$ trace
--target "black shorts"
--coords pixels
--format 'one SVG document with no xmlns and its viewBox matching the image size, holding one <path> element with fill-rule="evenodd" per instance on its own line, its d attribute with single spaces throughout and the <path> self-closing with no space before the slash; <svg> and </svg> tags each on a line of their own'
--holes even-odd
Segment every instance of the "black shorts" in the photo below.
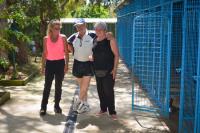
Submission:
<svg viewBox="0 0 200 133">
<path fill-rule="evenodd" d="M 92 63 L 89 61 L 83 62 L 76 60 L 74 60 L 73 68 L 72 72 L 74 76 L 78 78 L 82 78 L 84 76 L 93 76 L 94 74 L 92 66 Z"/>
</svg>

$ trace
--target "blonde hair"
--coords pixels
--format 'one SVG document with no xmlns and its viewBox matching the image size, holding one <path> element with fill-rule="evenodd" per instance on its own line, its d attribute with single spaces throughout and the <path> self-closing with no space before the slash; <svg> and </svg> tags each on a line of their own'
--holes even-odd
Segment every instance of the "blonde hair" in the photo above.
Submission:
<svg viewBox="0 0 200 133">
<path fill-rule="evenodd" d="M 46 34 L 49 35 L 53 34 L 52 33 L 52 29 L 53 29 L 55 25 L 59 25 L 61 29 L 62 27 L 62 25 L 59 19 L 52 19 L 49 23 L 48 25 Z"/>
</svg>

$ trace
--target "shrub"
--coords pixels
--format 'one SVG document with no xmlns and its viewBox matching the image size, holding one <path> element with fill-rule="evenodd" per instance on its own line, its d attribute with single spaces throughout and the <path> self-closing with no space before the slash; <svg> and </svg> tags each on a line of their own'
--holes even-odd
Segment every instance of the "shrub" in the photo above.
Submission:
<svg viewBox="0 0 200 133">
<path fill-rule="evenodd" d="M 8 70 L 9 66 L 9 61 L 4 58 L 0 58 L 0 69 L 4 71 L 2 72 L 6 72 Z"/>
</svg>

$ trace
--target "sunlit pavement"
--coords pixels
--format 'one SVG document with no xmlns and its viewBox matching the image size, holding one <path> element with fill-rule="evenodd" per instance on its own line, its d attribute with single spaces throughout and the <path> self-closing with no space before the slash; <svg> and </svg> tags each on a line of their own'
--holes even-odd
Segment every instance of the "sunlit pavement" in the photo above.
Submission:
<svg viewBox="0 0 200 133">
<path fill-rule="evenodd" d="M 4 87 L 0 86 L 4 90 L 11 92 L 11 100 L 10 100 L 0 107 L 0 133 L 63 133 L 65 128 L 66 119 L 72 103 L 73 96 L 77 87 L 76 82 L 74 78 L 71 74 L 71 69 L 66 75 L 63 84 L 63 89 L 61 105 L 63 111 L 62 115 L 55 114 L 53 111 L 54 99 L 54 85 L 53 83 L 47 110 L 47 115 L 43 117 L 39 116 L 40 103 L 41 101 L 44 82 L 44 76 L 39 76 L 35 77 L 32 81 L 25 86 L 18 86 Z M 132 85 L 130 76 L 124 64 L 120 62 L 116 81 L 115 90 L 115 95 L 116 109 L 118 116 L 118 120 L 114 121 L 107 115 L 100 117 L 96 117 L 95 113 L 99 111 L 99 102 L 97 94 L 95 82 L 93 77 L 89 90 L 88 95 L 88 101 L 91 107 L 91 111 L 87 113 L 78 115 L 74 131 L 76 133 L 141 133 L 156 133 L 169 132 L 169 130 L 165 123 L 161 120 L 160 120 L 158 116 L 151 114 L 139 112 L 132 112 Z M 71 63 L 70 64 L 70 68 L 72 67 Z"/>
</svg>

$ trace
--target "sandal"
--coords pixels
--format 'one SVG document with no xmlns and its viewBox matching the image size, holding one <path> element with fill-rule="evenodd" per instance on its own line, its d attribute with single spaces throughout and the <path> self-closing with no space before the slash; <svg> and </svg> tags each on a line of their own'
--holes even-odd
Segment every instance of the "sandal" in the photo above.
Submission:
<svg viewBox="0 0 200 133">
<path fill-rule="evenodd" d="M 97 117 L 107 114 L 107 111 L 101 111 L 103 110 L 100 111 L 94 115 L 98 116 Z"/>
<path fill-rule="evenodd" d="M 111 117 L 111 119 L 115 121 L 116 119 L 117 121 L 117 115 L 116 114 L 112 114 Z"/>
</svg>

